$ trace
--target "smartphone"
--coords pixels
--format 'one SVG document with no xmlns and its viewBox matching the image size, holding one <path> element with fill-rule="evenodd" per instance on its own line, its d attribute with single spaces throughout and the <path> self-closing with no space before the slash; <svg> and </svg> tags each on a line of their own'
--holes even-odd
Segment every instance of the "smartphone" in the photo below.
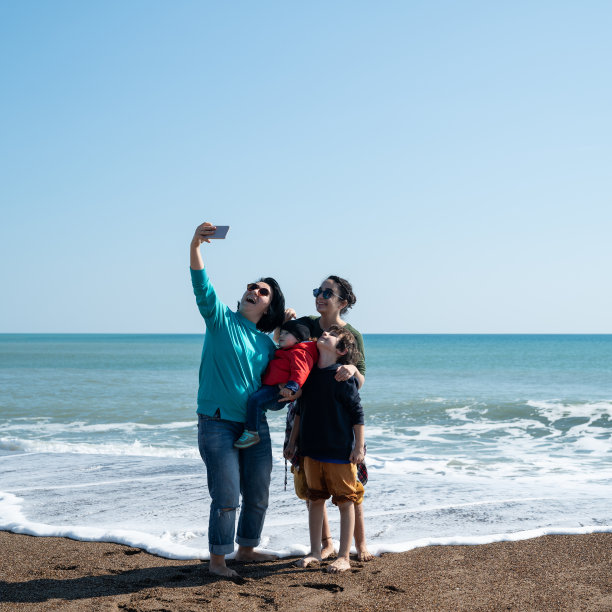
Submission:
<svg viewBox="0 0 612 612">
<path fill-rule="evenodd" d="M 229 226 L 224 226 L 218 225 L 217 224 L 216 229 L 214 234 L 207 237 L 210 239 L 225 239 L 227 234 L 229 230 Z"/>
</svg>

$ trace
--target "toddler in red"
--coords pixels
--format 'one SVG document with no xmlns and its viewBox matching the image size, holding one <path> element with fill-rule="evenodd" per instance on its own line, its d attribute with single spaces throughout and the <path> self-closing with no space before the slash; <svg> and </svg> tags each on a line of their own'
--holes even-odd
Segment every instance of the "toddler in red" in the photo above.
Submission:
<svg viewBox="0 0 612 612">
<path fill-rule="evenodd" d="M 260 439 L 258 432 L 262 412 L 266 410 L 278 410 L 286 405 L 278 400 L 282 397 L 288 397 L 298 391 L 306 380 L 314 364 L 318 358 L 317 343 L 309 340 L 310 331 L 308 327 L 296 321 L 291 320 L 282 325 L 279 340 L 279 345 L 262 378 L 262 387 L 250 396 L 247 403 L 247 419 L 243 433 L 234 444 L 235 448 L 243 449 L 258 443 Z"/>
</svg>

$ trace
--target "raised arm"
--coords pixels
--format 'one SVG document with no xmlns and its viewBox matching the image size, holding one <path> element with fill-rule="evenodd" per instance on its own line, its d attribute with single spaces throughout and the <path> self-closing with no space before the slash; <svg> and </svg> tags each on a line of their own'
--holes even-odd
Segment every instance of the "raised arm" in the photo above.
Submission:
<svg viewBox="0 0 612 612">
<path fill-rule="evenodd" d="M 212 235 L 216 229 L 213 224 L 207 222 L 198 226 L 191 241 L 190 250 L 190 258 L 191 276 L 192 284 L 197 304 L 201 314 L 205 320 L 207 327 L 214 326 L 222 319 L 224 306 L 219 300 L 213 287 L 208 278 L 200 252 L 200 245 L 204 242 L 210 242 L 208 236 Z"/>
<path fill-rule="evenodd" d="M 190 267 L 194 270 L 200 270 L 204 269 L 204 265 L 200 250 L 200 245 L 204 242 L 210 243 L 208 236 L 213 235 L 217 227 L 207 221 L 196 228 L 196 229 L 190 245 Z"/>
</svg>

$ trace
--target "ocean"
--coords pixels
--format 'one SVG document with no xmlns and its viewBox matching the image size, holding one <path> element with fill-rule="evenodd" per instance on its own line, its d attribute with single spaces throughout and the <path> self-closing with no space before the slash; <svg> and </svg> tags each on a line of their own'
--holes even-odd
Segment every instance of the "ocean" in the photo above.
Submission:
<svg viewBox="0 0 612 612">
<path fill-rule="evenodd" d="M 374 553 L 406 551 L 424 545 L 469 544 L 522 539 L 548 534 L 570 534 L 612 531 L 612 335 L 364 335 L 368 374 L 361 394 L 366 416 L 367 463 L 369 472 L 364 508 L 369 549 Z M 196 392 L 203 335 L 0 335 L 0 529 L 17 533 L 123 543 L 175 559 L 208 558 L 207 533 L 209 502 L 205 469 L 197 449 Z M 269 507 L 260 548 L 285 556 L 305 554 L 309 543 L 306 506 L 293 495 L 291 476 L 285 491 L 285 463 L 282 457 L 285 410 L 267 414 L 272 433 L 274 463 Z M 334 538 L 339 538 L 338 512 L 331 506 L 329 514 Z"/>
</svg>

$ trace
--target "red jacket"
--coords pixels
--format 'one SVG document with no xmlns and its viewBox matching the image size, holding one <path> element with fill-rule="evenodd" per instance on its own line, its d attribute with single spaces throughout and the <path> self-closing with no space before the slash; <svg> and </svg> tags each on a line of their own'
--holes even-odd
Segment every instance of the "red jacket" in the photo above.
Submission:
<svg viewBox="0 0 612 612">
<path fill-rule="evenodd" d="M 262 378 L 262 384 L 267 385 L 274 385 L 285 384 L 290 380 L 295 382 L 301 387 L 306 380 L 314 364 L 318 359 L 318 353 L 316 342 L 312 341 L 298 343 L 287 349 L 276 349 L 274 358 L 270 362 Z"/>
</svg>

